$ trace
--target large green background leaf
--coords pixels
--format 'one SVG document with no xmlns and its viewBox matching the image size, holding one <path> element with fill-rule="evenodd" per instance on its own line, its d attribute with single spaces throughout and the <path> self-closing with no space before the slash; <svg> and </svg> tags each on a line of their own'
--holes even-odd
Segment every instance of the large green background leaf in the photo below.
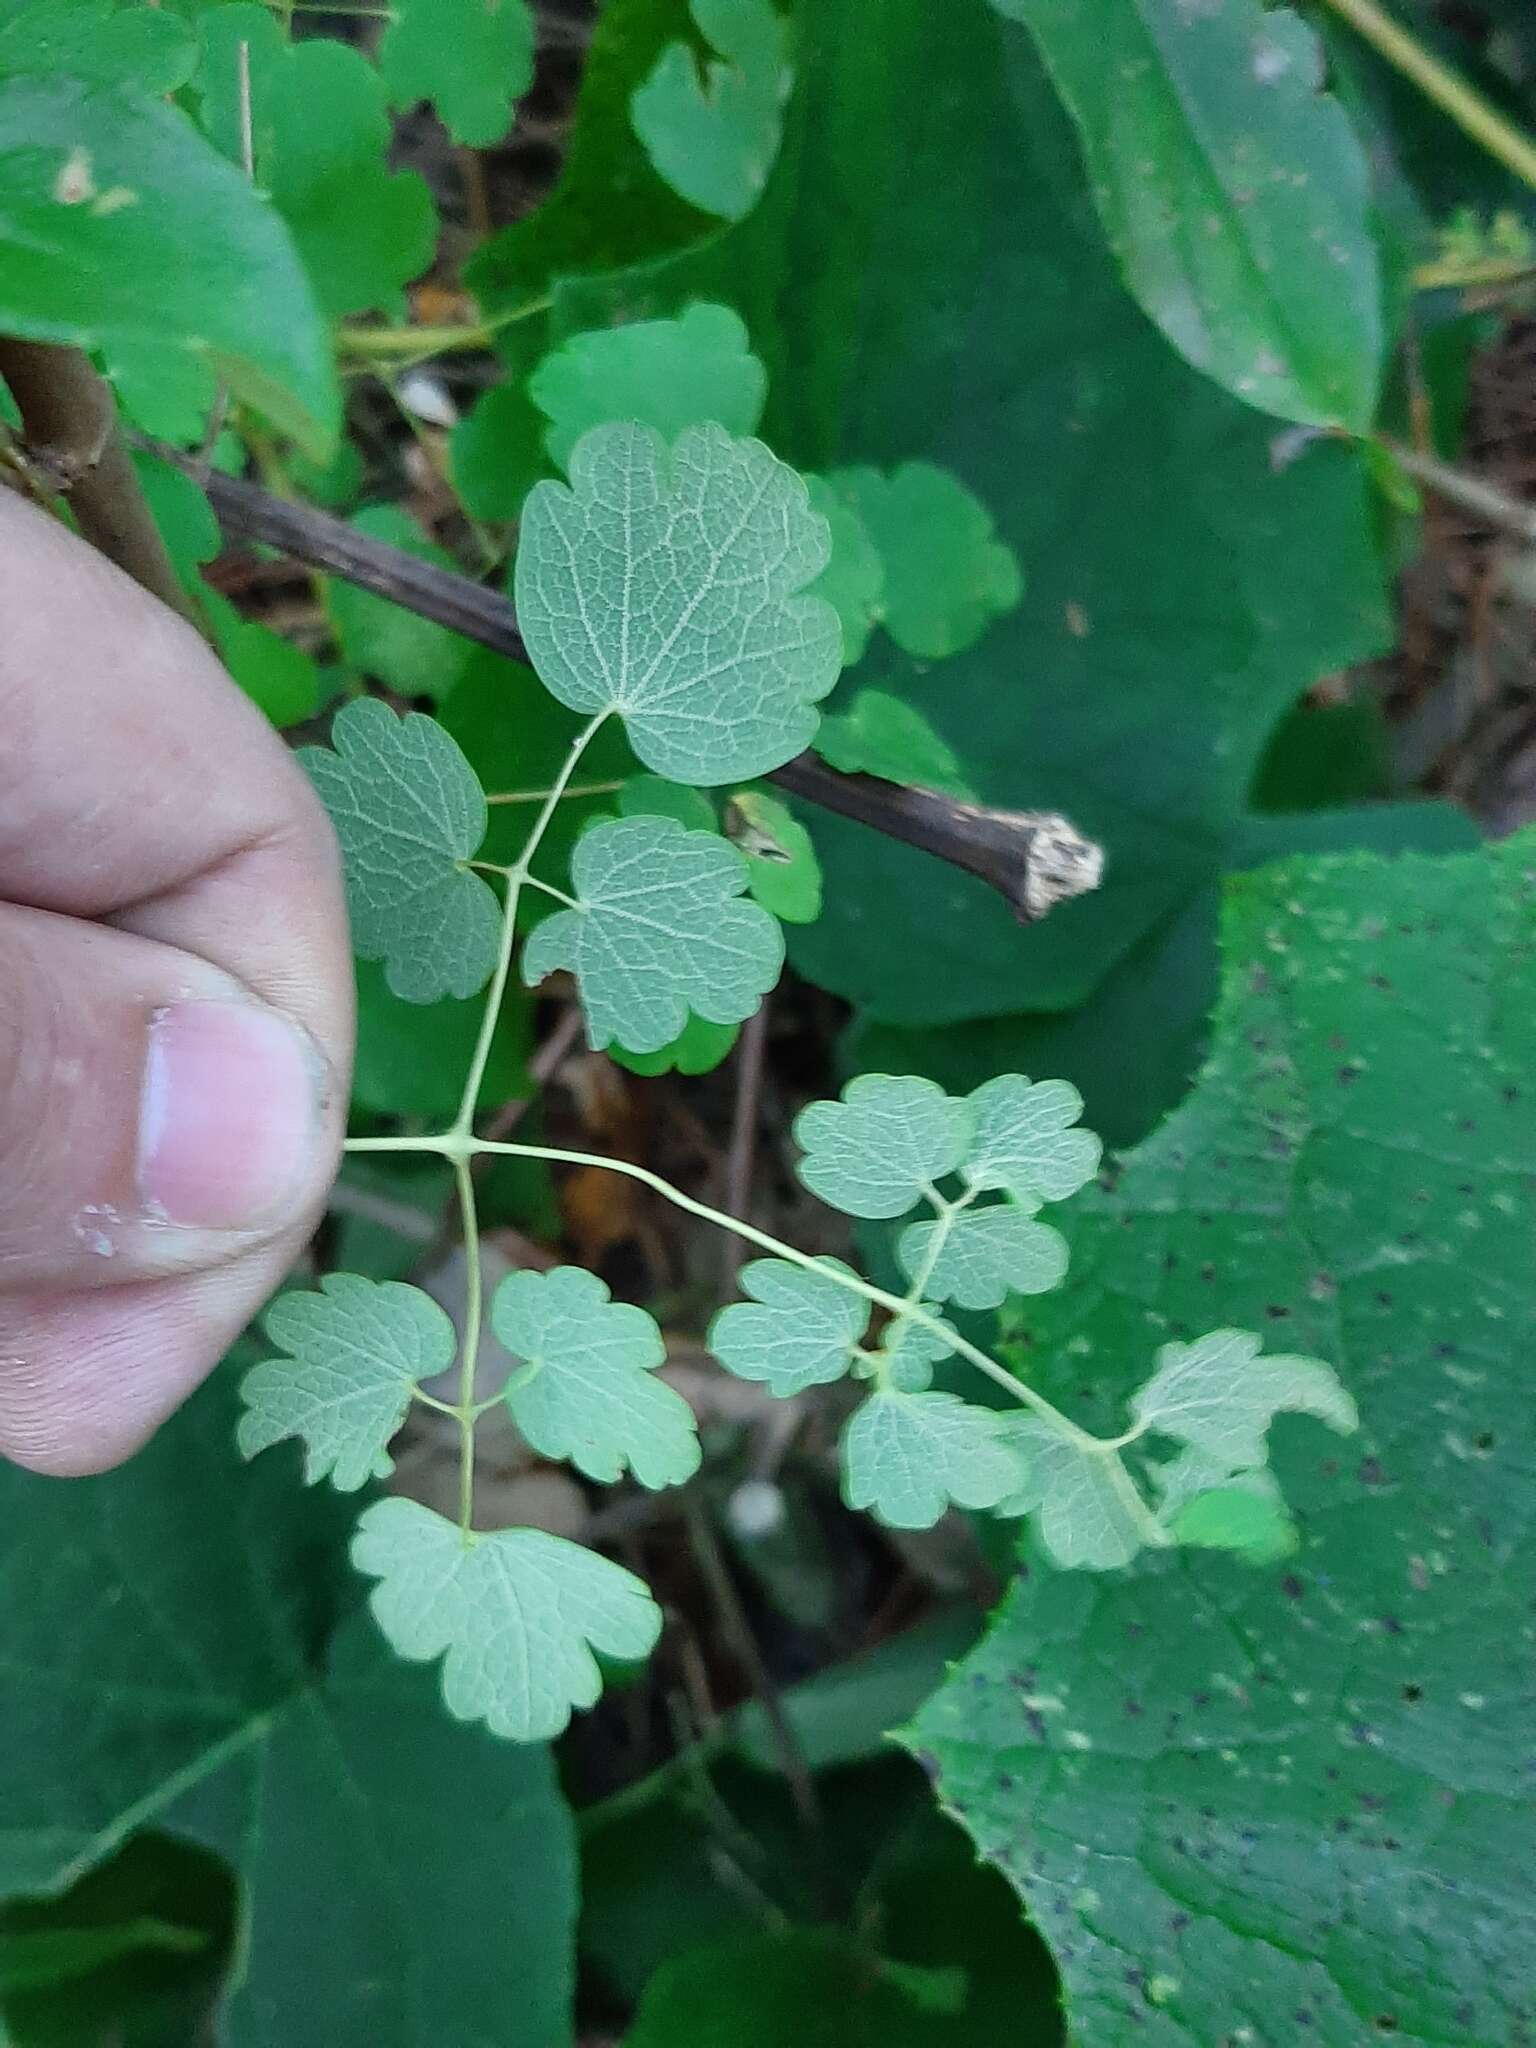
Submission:
<svg viewBox="0 0 1536 2048">
<path fill-rule="evenodd" d="M 558 2048 L 567 2039 L 574 1885 L 570 1828 L 547 1757 L 451 1722 L 439 1704 L 437 1674 L 399 1665 L 357 1609 L 362 1586 L 345 1565 L 345 1542 L 357 1504 L 300 1488 L 297 1459 L 282 1451 L 242 1468 L 235 1453 L 233 1384 L 224 1373 L 120 1473 L 65 1485 L 0 1467 L 0 1654 L 6 1694 L 6 1741 L 0 1761 L 0 1894 L 52 1890 L 108 1853 L 126 1832 L 151 1824 L 193 1837 L 234 1864 L 243 1884 L 244 1951 L 225 2005 L 220 2041 L 241 2048 L 440 2048 L 449 2040 L 493 2048 Z"/>
<path fill-rule="evenodd" d="M 1028 25 L 1078 129 L 1098 210 L 1131 290 L 1181 353 L 1245 401 L 1282 417 L 1365 432 L 1372 425 L 1382 347 L 1381 283 L 1371 226 L 1366 152 L 1342 107 L 1322 89 L 1322 58 L 1316 35 L 1293 11 L 1257 0 L 1118 0 L 992 0 L 999 11 Z"/>
<path fill-rule="evenodd" d="M 142 344 L 198 358 L 315 455 L 325 456 L 340 418 L 327 338 L 311 290 L 282 220 L 237 169 L 221 160 L 178 110 L 127 88 L 95 87 L 68 78 L 20 76 L 0 81 L 0 326 L 15 336 L 88 345 Z"/>
<path fill-rule="evenodd" d="M 1343 446 L 1279 447 L 1272 427 L 1184 364 L 1123 291 L 1083 184 L 1077 145 L 1027 38 L 982 5 L 937 10 L 919 0 L 828 0 L 803 15 L 783 150 L 765 196 L 744 224 L 674 259 L 556 288 L 556 334 L 678 309 L 695 296 L 734 304 L 770 371 L 764 438 L 802 467 L 926 458 L 948 467 L 991 511 L 1026 572 L 1024 601 L 961 656 L 925 668 L 878 636 L 844 692 L 871 682 L 923 708 L 986 801 L 1064 810 L 1108 848 L 1105 887 L 1025 933 L 986 886 L 847 822 L 810 818 L 827 879 L 827 911 L 794 939 L 793 959 L 814 979 L 894 1022 L 925 1023 L 1077 1005 L 1132 948 L 1185 907 L 1233 859 L 1251 779 L 1271 730 L 1312 680 L 1380 649 L 1389 629 L 1360 468 Z"/>
<path fill-rule="evenodd" d="M 1021 1361 L 1039 1387 L 1089 1428 L 1109 1422 L 1154 1345 L 1231 1321 L 1331 1361 L 1360 1407 L 1361 1434 L 1344 1450 L 1304 1421 L 1276 1425 L 1276 1471 L 1300 1526 L 1301 1550 L 1272 1568 L 1186 1555 L 1104 1579 L 1030 1566 L 984 1641 L 919 1718 L 914 1739 L 938 1761 L 942 1798 L 1014 1881 L 1056 1950 L 1084 2048 L 1136 2038 L 1155 2048 L 1205 2048 L 1245 2027 L 1260 2042 L 1394 2040 L 1486 2048 L 1516 2040 L 1536 2009 L 1525 1867 L 1532 1834 L 1531 1404 L 1527 1382 L 1536 1328 L 1536 839 L 1529 835 L 1483 854 L 1385 863 L 1364 857 L 1280 867 L 1232 885 L 1216 1049 L 1191 1100 L 1077 1208 L 1072 1291 L 1023 1314 Z"/>
</svg>

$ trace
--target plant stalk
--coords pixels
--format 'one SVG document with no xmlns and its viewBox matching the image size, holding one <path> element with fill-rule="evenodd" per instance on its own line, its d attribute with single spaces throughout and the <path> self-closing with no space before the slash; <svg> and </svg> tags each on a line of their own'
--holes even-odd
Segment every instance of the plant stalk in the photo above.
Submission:
<svg viewBox="0 0 1536 2048">
<path fill-rule="evenodd" d="M 142 586 L 196 627 L 199 623 L 149 509 L 119 427 L 112 391 L 82 349 L 0 336 L 0 372 L 11 391 L 22 420 L 20 447 L 29 481 L 40 499 L 66 498 L 82 537 Z"/>
<path fill-rule="evenodd" d="M 1398 22 L 1375 0 L 1322 0 L 1329 7 L 1481 147 L 1526 184 L 1536 190 L 1536 143 Z"/>
</svg>

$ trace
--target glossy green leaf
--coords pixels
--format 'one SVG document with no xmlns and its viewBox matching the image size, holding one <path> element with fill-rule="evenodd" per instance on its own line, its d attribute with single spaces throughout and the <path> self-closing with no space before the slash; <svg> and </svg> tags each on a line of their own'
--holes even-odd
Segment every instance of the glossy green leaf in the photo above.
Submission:
<svg viewBox="0 0 1536 2048">
<path fill-rule="evenodd" d="M 433 2048 L 474 2038 L 495 2011 L 499 2048 L 545 2048 L 570 2034 L 576 1869 L 571 1824 L 546 1753 L 500 1743 L 445 1716 L 433 1676 L 400 1665 L 368 1620 L 345 1551 L 357 1501 L 300 1486 L 291 1450 L 244 1465 L 235 1451 L 235 1379 L 223 1370 L 124 1469 L 66 1484 L 0 1466 L 0 1593 L 7 1664 L 7 1739 L 0 1757 L 0 1896 L 58 1894 L 142 1829 L 199 1842 L 230 1868 L 240 1891 L 234 1955 L 195 2027 L 234 2048 Z M 142 2030 L 108 2007 L 83 2027 L 43 2037 L 59 2048 L 116 2033 L 136 2048 L 169 2048 L 192 2035 Z M 468 1862 L 482 1882 L 454 1905 L 455 1941 L 444 1941 L 443 1902 Z"/>
<path fill-rule="evenodd" d="M 921 659 L 937 659 L 960 653 L 979 639 L 994 618 L 1017 607 L 1024 588 L 1019 563 L 1010 547 L 998 538 L 990 512 L 956 476 L 928 462 L 911 461 L 887 475 L 868 467 L 835 472 L 828 481 L 854 508 L 884 567 L 880 618 L 899 647 Z"/>
<path fill-rule="evenodd" d="M 737 1279 L 750 1300 L 730 1304 L 716 1314 L 708 1334 L 709 1347 L 729 1371 L 744 1379 L 765 1384 L 777 1396 L 788 1397 L 844 1377 L 868 1325 L 870 1308 L 862 1297 L 837 1281 L 782 1259 L 759 1259 L 746 1264 Z"/>
<path fill-rule="evenodd" d="M 404 109 L 422 98 L 432 101 L 454 140 L 473 147 L 495 144 L 505 136 L 512 123 L 514 103 L 526 92 L 533 79 L 534 21 L 526 0 L 396 0 L 392 18 L 380 41 L 377 60 L 395 105 Z"/>
<path fill-rule="evenodd" d="M 575 443 L 591 428 L 610 421 L 636 421 L 655 429 L 670 446 L 686 427 L 713 421 L 734 437 L 753 434 L 760 422 L 766 393 L 766 375 L 739 316 L 728 307 L 701 303 L 688 306 L 676 320 L 637 322 L 575 335 L 541 361 L 528 383 L 528 395 L 550 421 L 544 442 L 555 465 L 565 470 Z"/>
<path fill-rule="evenodd" d="M 1170 2048 L 1204 2048 L 1237 2025 L 1290 2035 L 1301 2010 L 1315 2039 L 1502 2043 L 1529 1981 L 1525 1847 L 1532 1833 L 1528 1475 L 1532 1408 L 1511 1361 L 1536 1317 L 1529 1162 L 1536 1150 L 1536 853 L 1529 835 L 1470 855 L 1298 860 L 1229 885 L 1214 1049 L 1192 1095 L 1121 1167 L 1114 1187 L 1085 1191 L 1069 1217 L 1077 1283 L 1019 1315 L 1032 1382 L 1086 1426 L 1114 1434 L 1150 1353 L 1214 1325 L 1245 1326 L 1331 1363 L 1360 1410 L 1361 1437 L 1346 1442 L 1309 1417 L 1275 1421 L 1270 1458 L 1297 1528 L 1294 1555 L 1268 1565 L 1192 1548 L 1103 1581 L 1036 1571 L 1017 1584 L 988 1637 L 920 1718 L 916 1738 L 937 1763 L 943 1800 L 1014 1883 L 1059 1955 L 1069 2022 L 1090 2043 L 1157 2028 Z M 1146 1985 L 1166 1993 L 1149 2023 Z"/>
<path fill-rule="evenodd" d="M 804 1154 L 796 1169 L 801 1179 L 820 1199 L 850 1215 L 871 1218 L 897 1217 L 915 1205 L 929 1186 L 955 1170 L 964 1156 L 972 1132 L 968 1110 L 932 1083 L 918 1078 L 864 1073 L 845 1085 L 840 1100 L 811 1103 L 795 1120 L 794 1135 Z"/>
<path fill-rule="evenodd" d="M 544 445 L 546 421 L 533 404 L 523 381 L 494 386 L 483 393 L 452 429 L 449 441 L 449 460 L 453 487 L 469 516 L 486 523 L 516 520 L 533 485 L 549 474 Z"/>
<path fill-rule="evenodd" d="M 636 754 L 653 771 L 676 781 L 709 785 L 765 773 L 805 748 L 816 730 L 815 704 L 832 687 L 841 662 L 837 614 L 820 599 L 799 595 L 826 563 L 826 526 L 810 511 L 803 482 L 758 442 L 735 440 L 713 424 L 687 429 L 670 450 L 653 429 L 616 423 L 589 431 L 571 455 L 571 488 L 547 481 L 536 487 L 525 506 L 516 561 L 515 595 L 521 629 L 539 677 L 561 702 L 583 713 L 617 710 Z"/>
<path fill-rule="evenodd" d="M 637 1053 L 615 1042 L 607 1048 L 609 1057 L 628 1070 L 642 1076 L 653 1077 L 674 1071 L 689 1077 L 713 1071 L 730 1055 L 739 1034 L 739 1025 L 714 1023 L 691 1014 L 679 1033 L 652 1053 Z"/>
<path fill-rule="evenodd" d="M 578 908 L 560 911 L 540 925 L 525 947 L 522 971 L 531 985 L 562 966 L 576 974 L 591 1044 L 598 1050 L 615 1040 L 640 1054 L 659 1050 L 683 1031 L 690 1013 L 720 1025 L 737 1024 L 753 1013 L 780 973 L 784 952 L 778 923 L 755 905 L 740 900 L 749 880 L 744 860 L 718 836 L 688 831 L 671 818 L 639 817 L 594 825 L 580 840 L 573 856 L 572 877 Z"/>
<path fill-rule="evenodd" d="M 419 1289 L 394 1282 L 379 1284 L 351 1273 L 326 1274 L 318 1291 L 294 1290 L 281 1295 L 264 1316 L 267 1337 L 287 1355 L 256 1364 L 241 1381 L 245 1408 L 236 1437 L 241 1454 L 251 1458 L 283 1439 L 298 1438 L 304 1446 L 306 1483 L 328 1478 L 340 1491 L 352 1491 L 394 1469 L 386 1448 L 403 1424 L 415 1387 L 451 1368 L 458 1348 L 453 1325 L 439 1304 Z"/>
<path fill-rule="evenodd" d="M 598 1553 L 538 1530 L 511 1528 L 480 1535 L 467 1548 L 456 1526 L 415 1501 L 397 1497 L 378 1501 L 360 1518 L 351 1551 L 357 1570 L 378 1580 L 369 1602 L 384 1635 L 399 1655 L 410 1660 L 443 1659 L 442 1688 L 446 1708 L 458 1720 L 483 1721 L 492 1733 L 521 1743 L 549 1739 L 563 1731 L 573 1710 L 592 1706 L 602 1689 L 596 1654 L 627 1661 L 645 1657 L 655 1645 L 663 1619 L 642 1582 Z"/>
<path fill-rule="evenodd" d="M 392 306 L 405 283 L 429 266 L 436 241 L 436 216 L 428 186 L 416 171 L 390 171 L 386 158 L 390 135 L 384 81 L 360 52 L 327 36 L 289 42 L 276 17 L 267 7 L 239 0 L 210 9 L 202 18 L 203 55 L 193 87 L 200 95 L 201 120 L 212 142 L 238 166 L 243 157 L 242 47 L 248 68 L 256 179 L 288 224 L 323 308 L 332 317 Z"/>
<path fill-rule="evenodd" d="M 1170 1532 L 1178 1543 L 1188 1546 L 1232 1551 L 1253 1564 L 1271 1564 L 1294 1553 L 1298 1546 L 1297 1533 L 1270 1472 L 1260 1469 L 1229 1483 L 1196 1492 L 1169 1520 Z"/>
<path fill-rule="evenodd" d="M 145 1951 L 178 1954 L 197 1952 L 207 1940 L 201 1930 L 186 1928 L 147 1916 L 118 1924 L 20 1933 L 0 1932 L 0 1996 L 51 1988 L 93 1972 L 124 1957 Z"/>
<path fill-rule="evenodd" d="M 783 105 L 791 83 L 785 27 L 771 0 L 691 0 L 690 12 L 699 34 L 719 55 L 701 64 L 685 43 L 670 43 L 630 102 L 634 128 L 661 176 L 679 195 L 704 212 L 736 220 L 748 213 L 763 190 L 779 146 Z"/>
<path fill-rule="evenodd" d="M 817 752 L 832 766 L 846 773 L 867 773 L 900 784 L 927 788 L 965 800 L 974 800 L 974 793 L 953 750 L 933 729 L 921 712 L 885 692 L 865 688 L 856 695 L 846 712 L 823 716 L 814 744 Z"/>
<path fill-rule="evenodd" d="M 0 7 L 0 77 L 25 73 L 60 74 L 91 84 L 132 86 L 151 96 L 171 93 L 187 81 L 196 60 L 197 44 L 185 25 L 173 15 L 145 5 L 118 6 L 118 0 L 4 0 Z"/>
<path fill-rule="evenodd" d="M 779 159 L 761 207 L 708 243 L 608 278 L 565 278 L 555 286 L 558 331 L 673 313 L 698 297 L 734 304 L 746 319 L 771 380 L 763 433 L 783 457 L 816 473 L 864 457 L 929 459 L 966 482 L 1028 572 L 1024 597 L 969 649 L 926 674 L 877 633 L 859 677 L 923 711 L 988 804 L 1060 810 L 1107 848 L 1102 889 L 1025 931 L 986 885 L 852 822 L 805 811 L 827 882 L 823 917 L 789 935 L 799 971 L 889 1023 L 935 1026 L 1029 1010 L 1041 1021 L 1079 1006 L 1123 962 L 1127 998 L 1137 985 L 1128 955 L 1209 893 L 1223 869 L 1271 730 L 1315 679 L 1377 655 L 1392 644 L 1377 538 L 1356 455 L 1336 440 L 1272 447 L 1274 424 L 1186 365 L 1126 293 L 1093 216 L 1077 142 L 1027 35 L 982 4 L 936 8 L 927 0 L 821 0 L 796 18 L 795 83 Z M 1209 954 L 1186 962 L 1183 987 L 1209 971 Z M 1073 1071 L 1030 1052 L 1024 1071 Z M 807 290 L 805 249 L 819 252 Z"/>
<path fill-rule="evenodd" d="M 1056 1080 L 1031 1083 L 1026 1077 L 1009 1073 L 985 1083 L 968 1098 L 974 1123 L 973 1137 L 961 1170 L 968 1185 L 978 1190 L 1005 1188 L 1022 1202 L 1060 1201 L 1074 1194 L 1096 1175 L 1102 1155 L 1102 1144 L 1093 1133 L 1076 1127 L 1084 1109 L 1081 1096 L 1069 1082 Z"/>
<path fill-rule="evenodd" d="M 998 1513 L 1011 1516 L 1038 1515 L 1039 1536 L 1051 1560 L 1061 1569 L 1111 1570 L 1129 1563 L 1144 1546 L 1149 1519 L 1127 1485 L 1122 1466 L 1087 1444 L 1032 1415 L 1010 1416 L 1002 1426 L 1004 1437 L 1023 1462 L 1023 1482 L 997 1503 Z"/>
<path fill-rule="evenodd" d="M 885 563 L 849 492 L 838 489 L 838 479 L 811 475 L 806 478 L 812 509 L 827 520 L 832 548 L 827 566 L 813 587 L 814 593 L 826 599 L 837 610 L 842 628 L 844 666 L 854 666 L 863 656 L 873 630 L 885 611 Z"/>
<path fill-rule="evenodd" d="M 190 355 L 227 382 L 231 390 L 316 454 L 326 454 L 339 422 L 339 405 L 326 330 L 288 233 L 274 209 L 233 167 L 223 163 L 176 108 L 134 92 L 49 74 L 0 79 L 0 326 L 13 336 L 93 347 L 125 343 Z"/>
<path fill-rule="evenodd" d="M 447 999 L 427 1004 L 400 1001 L 390 990 L 383 970 L 377 963 L 356 960 L 357 1038 L 353 1070 L 353 1102 L 375 1114 L 426 1118 L 441 1127 L 456 1113 L 479 1033 L 484 1007 L 481 1001 Z M 533 1001 L 513 985 L 504 997 L 480 1089 L 480 1106 L 490 1108 L 535 1091 L 526 1067 L 533 1040 Z"/>
<path fill-rule="evenodd" d="M 810 835 L 782 801 L 759 789 L 734 791 L 727 804 L 725 818 L 727 836 L 749 865 L 749 893 L 758 904 L 784 922 L 800 924 L 813 921 L 820 914 L 822 899 L 821 874 Z"/>
<path fill-rule="evenodd" d="M 698 1468 L 700 1453 L 694 1414 L 682 1396 L 654 1374 L 667 1357 L 656 1321 L 640 1307 L 611 1301 L 607 1287 L 597 1276 L 578 1267 L 560 1267 L 548 1272 L 525 1270 L 508 1275 L 497 1288 L 491 1308 L 492 1327 L 504 1347 L 520 1362 L 504 1389 L 507 1406 L 524 1437 L 542 1456 L 567 1460 L 588 1477 L 611 1485 L 628 1469 L 643 1486 L 659 1488 L 680 1484 Z"/>
<path fill-rule="evenodd" d="M 341 841 L 354 948 L 364 959 L 382 960 L 390 989 L 406 1001 L 429 1003 L 450 995 L 466 999 L 482 988 L 495 965 L 501 910 L 488 884 L 464 866 L 484 838 L 487 813 L 483 791 L 457 745 L 437 722 L 415 712 L 400 718 L 378 699 L 359 699 L 340 710 L 332 725 L 331 748 L 305 748 L 299 757 L 324 802 Z"/>
<path fill-rule="evenodd" d="M 975 1407 L 949 1393 L 884 1390 L 873 1393 L 858 1409 L 845 1430 L 842 1445 L 844 1497 L 851 1507 L 870 1510 L 878 1519 L 895 1528 L 931 1528 L 952 1505 L 973 1509 L 990 1509 L 1020 1485 L 1020 1462 L 1002 1435 L 1002 1418 L 992 1411 Z"/>
<path fill-rule="evenodd" d="M 474 650 L 471 642 L 439 624 L 341 578 L 333 578 L 327 586 L 327 604 L 344 655 L 356 670 L 381 682 L 408 699 L 425 696 L 440 701 L 453 688 Z M 365 507 L 348 522 L 362 536 L 398 549 L 440 569 L 451 570 L 457 567 L 446 551 L 427 538 L 418 523 L 397 503 Z"/>
<path fill-rule="evenodd" d="M 925 1293 L 961 1308 L 977 1311 L 999 1308 L 1009 1294 L 1041 1294 L 1059 1285 L 1067 1271 L 1067 1245 L 1058 1230 L 1034 1221 L 1013 1202 L 967 1210 L 943 1221 L 914 1223 L 901 1234 L 897 1252 L 904 1270 L 912 1281 L 923 1275 Z"/>
<path fill-rule="evenodd" d="M 936 2048 L 961 2039 L 968 1975 L 962 1968 L 928 1970 L 887 1961 L 843 1929 L 789 1927 L 690 1948 L 665 1960 L 647 1985 L 625 2048 L 784 2048 L 792 2042 L 804 2048 Z"/>
<path fill-rule="evenodd" d="M 627 817 L 659 816 L 672 818 L 689 830 L 714 832 L 718 829 L 715 808 L 709 797 L 702 792 L 654 775 L 631 777 L 617 793 L 615 800 L 620 815 Z"/>
<path fill-rule="evenodd" d="M 1099 215 L 1132 291 L 1181 354 L 1248 403 L 1296 421 L 1367 431 L 1372 423 L 1382 350 L 1381 285 L 1371 220 L 1366 154 L 1341 106 L 1322 89 L 1322 60 L 1315 31 L 1287 8 L 1239 0 L 1184 11 L 1172 0 L 1129 0 L 1107 12 L 1092 0 L 993 0 L 993 4 L 1029 27 L 1078 130 Z"/>
</svg>

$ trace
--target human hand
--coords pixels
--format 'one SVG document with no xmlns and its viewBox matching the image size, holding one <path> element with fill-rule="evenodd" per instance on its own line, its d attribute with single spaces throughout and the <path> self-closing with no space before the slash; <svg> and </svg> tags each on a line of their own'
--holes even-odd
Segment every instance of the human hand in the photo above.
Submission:
<svg viewBox="0 0 1536 2048">
<path fill-rule="evenodd" d="M 352 978 L 337 852 L 328 821 L 292 756 L 193 631 L 57 522 L 0 488 L 0 1454 L 39 1471 L 67 1476 L 100 1470 L 128 1457 L 202 1379 L 279 1281 L 312 1230 L 335 1170 L 345 1116 L 352 1041 Z"/>
</svg>

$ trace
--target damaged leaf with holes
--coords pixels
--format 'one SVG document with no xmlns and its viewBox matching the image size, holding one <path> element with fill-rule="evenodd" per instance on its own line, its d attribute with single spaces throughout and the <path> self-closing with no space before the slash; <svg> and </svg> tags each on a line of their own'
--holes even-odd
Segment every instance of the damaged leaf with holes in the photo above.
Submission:
<svg viewBox="0 0 1536 2048">
<path fill-rule="evenodd" d="M 1157 2028 L 1172 2048 L 1202 2048 L 1244 2026 L 1260 2040 L 1305 2011 L 1308 2038 L 1504 2043 L 1532 2000 L 1524 1848 L 1536 1823 L 1529 1778 L 1532 1542 L 1525 1517 L 1508 1511 L 1532 1452 L 1530 1405 L 1509 1362 L 1536 1326 L 1530 1160 L 1536 1153 L 1536 843 L 1529 834 L 1465 856 L 1319 859 L 1237 879 L 1225 904 L 1223 988 L 1210 1057 L 1189 1099 L 1066 1219 L 1077 1279 L 1068 1295 L 1019 1305 L 1015 1356 L 1039 1391 L 1106 1436 L 1137 1416 L 1164 1513 L 1186 1547 L 1103 1577 L 1034 1571 L 1015 1585 L 989 1635 L 920 1716 L 913 1737 L 936 1762 L 942 1799 L 1019 1891 L 1060 1961 L 1069 2020 L 1091 2040 Z M 1086 1514 L 1084 1465 L 1040 1436 L 1022 1446 L 1048 1547 L 1091 1547 L 1085 1565 L 1126 1558 L 1132 1532 L 1099 1483 Z M 1266 1330 L 1268 1356 L 1224 1324 Z M 1270 1479 L 1251 1463 L 1267 1434 Z M 1274 1483 L 1295 1527 L 1276 1521 Z M 1159 1368 L 1133 1392 L 1149 1350 Z"/>
</svg>

